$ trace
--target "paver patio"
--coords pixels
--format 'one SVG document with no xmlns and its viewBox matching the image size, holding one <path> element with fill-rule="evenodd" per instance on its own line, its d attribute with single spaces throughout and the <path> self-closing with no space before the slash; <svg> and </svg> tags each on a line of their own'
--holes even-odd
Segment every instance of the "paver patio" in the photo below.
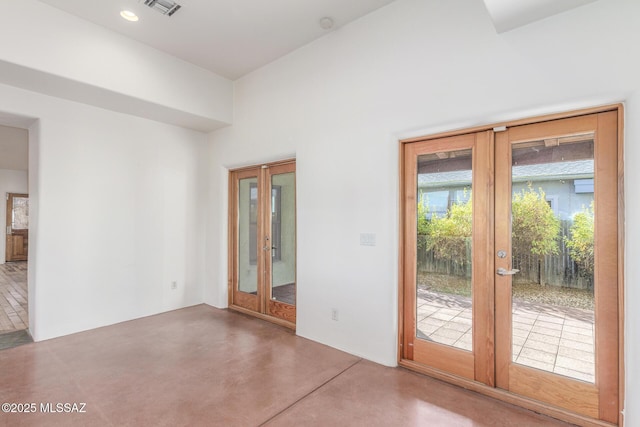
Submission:
<svg viewBox="0 0 640 427">
<path fill-rule="evenodd" d="M 512 322 L 512 350 L 513 359 L 516 363 L 593 383 L 595 379 L 594 350 L 594 316 L 592 311 L 574 308 L 555 306 L 514 300 Z M 419 289 L 417 303 L 417 337 L 430 340 L 465 350 L 472 351 L 472 319 L 471 298 L 440 293 Z"/>
</svg>

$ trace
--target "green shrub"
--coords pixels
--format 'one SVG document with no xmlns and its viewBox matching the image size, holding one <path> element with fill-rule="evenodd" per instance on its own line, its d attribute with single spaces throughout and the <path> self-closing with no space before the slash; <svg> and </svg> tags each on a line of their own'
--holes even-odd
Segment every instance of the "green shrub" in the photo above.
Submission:
<svg viewBox="0 0 640 427">
<path fill-rule="evenodd" d="M 420 192 L 417 207 L 417 234 L 420 236 L 428 236 L 430 233 L 430 223 L 427 218 L 428 214 L 428 200 L 427 196 Z"/>
<path fill-rule="evenodd" d="M 545 255 L 558 254 L 558 239 L 560 231 L 560 222 L 547 202 L 544 191 L 540 189 L 536 191 L 529 184 L 528 188 L 513 194 L 512 205 L 512 241 L 514 257 L 528 256 L 532 255 L 542 262 Z M 468 261 L 468 249 L 471 243 L 472 229 L 472 197 L 465 202 L 453 204 L 444 216 L 440 217 L 434 214 L 429 220 L 426 195 L 420 194 L 417 209 L 417 216 L 418 248 L 431 252 L 435 260 L 448 261 L 460 266 L 465 265 Z"/>
<path fill-rule="evenodd" d="M 427 212 L 422 203 L 418 203 L 418 235 L 426 236 L 422 239 L 422 244 L 427 251 L 432 251 L 435 259 L 442 260 L 451 261 L 458 265 L 462 265 L 466 263 L 467 259 L 467 243 L 470 239 L 472 234 L 472 200 L 470 197 L 466 202 L 453 204 L 448 210 L 446 215 L 439 217 L 435 215 L 429 220 L 427 220 Z"/>
<path fill-rule="evenodd" d="M 521 256 L 532 254 L 541 257 L 558 253 L 558 237 L 560 230 L 560 222 L 546 200 L 544 191 L 540 188 L 536 192 L 529 183 L 528 188 L 513 194 L 512 203 L 512 243 L 514 256 Z"/>
<path fill-rule="evenodd" d="M 565 237 L 565 242 L 569 252 L 570 256 L 578 266 L 579 274 L 592 280 L 594 272 L 594 207 L 592 201 L 588 208 L 583 207 L 583 211 L 575 215 L 573 223 L 570 229 L 570 238 Z"/>
</svg>

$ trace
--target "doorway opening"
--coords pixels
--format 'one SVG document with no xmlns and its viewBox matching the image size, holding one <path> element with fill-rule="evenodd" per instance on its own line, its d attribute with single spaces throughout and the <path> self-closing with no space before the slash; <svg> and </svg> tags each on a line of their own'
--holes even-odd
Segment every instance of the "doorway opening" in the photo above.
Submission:
<svg viewBox="0 0 640 427">
<path fill-rule="evenodd" d="M 5 195 L 5 200 L 1 205 L 0 210 L 4 210 L 6 221 L 2 230 L 5 238 L 0 250 L 0 349 L 7 348 L 32 341 L 29 331 L 28 292 L 27 280 L 29 235 L 28 162 L 28 131 L 24 129 L 0 125 L 0 152 L 4 153 L 0 161 L 0 194 Z"/>
</svg>

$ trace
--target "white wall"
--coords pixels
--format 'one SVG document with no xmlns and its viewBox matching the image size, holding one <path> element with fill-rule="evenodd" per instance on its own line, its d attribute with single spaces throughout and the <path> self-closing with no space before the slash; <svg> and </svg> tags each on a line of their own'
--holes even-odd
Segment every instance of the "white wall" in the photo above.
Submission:
<svg viewBox="0 0 640 427">
<path fill-rule="evenodd" d="M 17 170 L 28 170 L 28 133 L 25 129 L 3 125 L 0 125 L 0 169 Z M 0 123 L 4 120 L 0 117 Z"/>
<path fill-rule="evenodd" d="M 8 193 L 28 193 L 28 171 L 0 169 L 0 196 L 4 197 Z M 5 264 L 6 246 L 6 229 L 5 225 L 6 211 L 6 203 L 4 200 L 0 200 L 0 220 L 2 224 L 0 231 L 0 264 Z M 26 139 L 23 143 L 27 144 Z"/>
<path fill-rule="evenodd" d="M 205 134 L 46 96 L 0 84 L 0 112 L 39 118 L 30 128 L 29 144 L 31 212 L 30 237 L 29 305 L 32 334 L 37 341 L 200 303 L 202 299 L 204 242 L 200 232 L 204 227 L 203 203 L 206 181 L 204 153 L 207 142 Z M 177 281 L 177 290 L 170 289 L 172 281 Z"/>
<path fill-rule="evenodd" d="M 640 86 L 640 57 L 636 53 L 636 42 L 640 40 L 640 3 L 635 0 L 599 1 L 497 36 L 482 2 L 474 0 L 445 1 L 399 0 L 235 82 L 235 113 L 233 126 L 212 133 L 210 154 L 211 179 L 207 252 L 208 266 L 204 301 L 222 307 L 226 305 L 226 203 L 227 197 L 226 168 L 296 155 L 297 161 L 298 259 L 298 334 L 390 366 L 396 363 L 397 324 L 398 194 L 398 139 L 516 118 L 628 100 L 640 103 L 640 96 L 631 94 Z M 627 360 L 639 360 L 638 336 L 635 305 L 640 304 L 640 294 L 633 286 L 640 275 L 638 263 L 627 262 Z M 627 261 L 638 251 L 638 215 L 632 215 L 635 197 L 627 197 Z M 640 370 L 627 366 L 628 402 L 640 400 Z M 640 129 L 630 126 L 627 135 L 627 166 L 640 162 L 640 151 L 633 146 Z M 377 247 L 358 246 L 360 232 L 376 233 Z M 640 408 L 628 408 L 628 425 L 640 425 Z M 627 188 L 640 180 L 639 172 L 627 167 Z M 331 308 L 339 309 L 339 322 L 331 321 Z M 633 117 L 640 118 L 636 106 Z"/>
</svg>

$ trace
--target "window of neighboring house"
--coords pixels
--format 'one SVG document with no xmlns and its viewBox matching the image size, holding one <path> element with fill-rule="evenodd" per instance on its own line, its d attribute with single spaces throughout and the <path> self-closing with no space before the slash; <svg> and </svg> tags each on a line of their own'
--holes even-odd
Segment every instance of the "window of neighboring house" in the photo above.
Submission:
<svg viewBox="0 0 640 427">
<path fill-rule="evenodd" d="M 272 194 L 271 205 L 272 213 L 271 238 L 272 256 L 273 260 L 281 260 L 281 186 L 272 186 Z M 257 184 L 253 183 L 250 186 L 250 225 L 249 229 L 250 237 L 250 265 L 257 265 L 257 246 L 258 242 L 257 235 L 257 209 L 258 193 Z"/>
<path fill-rule="evenodd" d="M 442 217 L 446 216 L 447 210 L 450 206 L 450 194 L 448 190 L 442 191 L 435 191 L 425 192 L 422 198 L 422 202 L 424 207 L 425 207 L 427 218 L 430 219 L 434 216 L 438 217 Z"/>
<path fill-rule="evenodd" d="M 593 193 L 594 191 L 594 180 L 593 178 L 591 179 L 578 179 L 574 180 L 575 193 L 577 194 L 584 193 Z"/>
<path fill-rule="evenodd" d="M 558 197 L 557 195 L 553 196 L 548 196 L 547 194 L 546 199 L 546 200 L 550 208 L 551 208 L 555 215 L 559 215 L 558 206 Z"/>
</svg>

